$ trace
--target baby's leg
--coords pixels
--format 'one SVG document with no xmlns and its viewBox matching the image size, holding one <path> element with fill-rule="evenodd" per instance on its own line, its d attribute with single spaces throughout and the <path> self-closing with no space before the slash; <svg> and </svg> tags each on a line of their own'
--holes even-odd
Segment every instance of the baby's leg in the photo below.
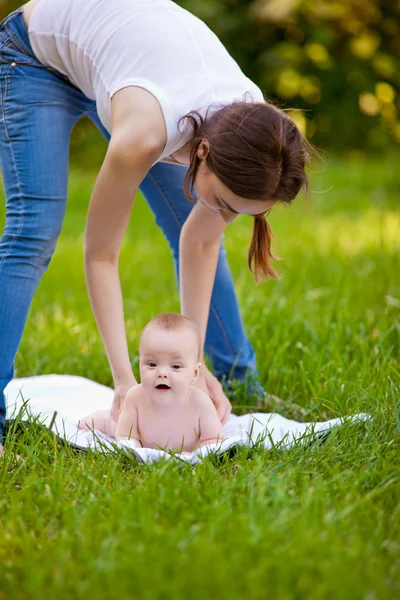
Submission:
<svg viewBox="0 0 400 600">
<path fill-rule="evenodd" d="M 78 428 L 85 430 L 93 430 L 95 429 L 102 432 L 111 437 L 115 437 L 116 429 L 117 425 L 110 415 L 110 410 L 103 410 L 94 412 L 83 418 L 78 422 Z"/>
</svg>

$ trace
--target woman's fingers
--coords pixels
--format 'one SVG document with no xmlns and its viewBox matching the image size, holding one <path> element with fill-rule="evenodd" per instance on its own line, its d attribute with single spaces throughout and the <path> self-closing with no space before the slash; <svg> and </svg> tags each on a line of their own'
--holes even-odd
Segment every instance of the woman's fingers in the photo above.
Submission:
<svg viewBox="0 0 400 600">
<path fill-rule="evenodd" d="M 225 424 L 231 412 L 232 408 L 231 404 L 224 394 L 224 396 L 223 400 L 222 397 L 217 405 L 217 412 L 223 426 Z"/>
<path fill-rule="evenodd" d="M 227 421 L 232 410 L 232 406 L 230 402 L 228 400 L 228 403 L 226 407 L 225 408 L 223 416 L 221 418 L 220 416 L 222 425 L 224 425 Z"/>
<path fill-rule="evenodd" d="M 133 386 L 137 384 L 136 380 L 132 380 L 124 384 L 118 385 L 115 389 L 113 402 L 110 413 L 112 419 L 117 423 L 122 408 L 123 402 L 127 393 Z"/>
<path fill-rule="evenodd" d="M 223 425 L 226 422 L 232 409 L 231 403 L 226 396 L 220 383 L 211 372 L 207 371 L 205 377 L 209 395 L 210 395 L 216 407 L 218 415 Z"/>
<path fill-rule="evenodd" d="M 115 394 L 112 406 L 110 412 L 111 417 L 117 424 L 119 416 L 121 407 L 121 402 L 120 397 L 116 394 Z"/>
</svg>

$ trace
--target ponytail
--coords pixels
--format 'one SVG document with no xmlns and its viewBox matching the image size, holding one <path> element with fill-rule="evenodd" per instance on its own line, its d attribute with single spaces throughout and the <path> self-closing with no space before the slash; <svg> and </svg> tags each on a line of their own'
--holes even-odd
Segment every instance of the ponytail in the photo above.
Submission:
<svg viewBox="0 0 400 600">
<path fill-rule="evenodd" d="M 307 190 L 307 178 L 305 166 L 315 152 L 294 123 L 285 112 L 265 101 L 254 101 L 246 96 L 242 101 L 235 101 L 222 107 L 211 105 L 204 116 L 201 111 L 192 111 L 179 119 L 178 125 L 182 134 L 190 133 L 185 150 L 190 154 L 190 163 L 184 183 L 184 190 L 188 199 L 194 203 L 195 180 L 202 160 L 196 154 L 202 139 L 209 143 L 209 151 L 205 159 L 206 166 L 232 193 L 247 200 L 270 201 L 281 202 L 289 205 L 302 189 Z M 272 231 L 264 215 L 260 214 L 255 217 L 252 240 L 248 253 L 248 264 L 258 283 L 267 277 L 279 278 L 271 263 L 274 257 L 271 251 Z"/>
<path fill-rule="evenodd" d="M 248 265 L 250 270 L 254 273 L 256 282 L 259 283 L 269 276 L 275 279 L 279 279 L 278 275 L 271 263 L 271 259 L 279 259 L 271 253 L 271 244 L 273 235 L 272 230 L 264 214 L 255 215 L 254 221 L 252 238 L 248 253 Z"/>
</svg>

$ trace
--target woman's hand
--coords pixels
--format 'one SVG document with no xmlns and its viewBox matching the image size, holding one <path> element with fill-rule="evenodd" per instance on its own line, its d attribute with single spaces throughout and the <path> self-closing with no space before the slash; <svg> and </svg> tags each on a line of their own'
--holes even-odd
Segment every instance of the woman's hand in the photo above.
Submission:
<svg viewBox="0 0 400 600">
<path fill-rule="evenodd" d="M 114 393 L 114 397 L 110 413 L 112 419 L 117 423 L 123 404 L 126 395 L 129 390 L 130 389 L 137 384 L 136 380 L 132 379 L 132 380 L 116 385 Z"/>
<path fill-rule="evenodd" d="M 232 406 L 224 392 L 221 384 L 213 374 L 203 365 L 201 371 L 196 383 L 196 386 L 210 396 L 216 407 L 218 415 L 221 421 L 222 425 L 226 422 L 232 410 Z"/>
</svg>

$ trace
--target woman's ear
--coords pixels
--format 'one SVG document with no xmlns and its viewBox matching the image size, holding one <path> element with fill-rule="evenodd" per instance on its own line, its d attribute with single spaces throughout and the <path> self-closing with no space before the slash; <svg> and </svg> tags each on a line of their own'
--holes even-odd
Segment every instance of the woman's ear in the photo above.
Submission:
<svg viewBox="0 0 400 600">
<path fill-rule="evenodd" d="M 205 139 L 203 139 L 200 143 L 197 150 L 197 154 L 198 158 L 202 159 L 206 158 L 210 150 L 209 142 Z"/>
<path fill-rule="evenodd" d="M 199 375 L 201 365 L 200 361 L 196 366 L 194 372 L 194 376 L 191 383 L 194 384 L 196 381 Z"/>
</svg>

